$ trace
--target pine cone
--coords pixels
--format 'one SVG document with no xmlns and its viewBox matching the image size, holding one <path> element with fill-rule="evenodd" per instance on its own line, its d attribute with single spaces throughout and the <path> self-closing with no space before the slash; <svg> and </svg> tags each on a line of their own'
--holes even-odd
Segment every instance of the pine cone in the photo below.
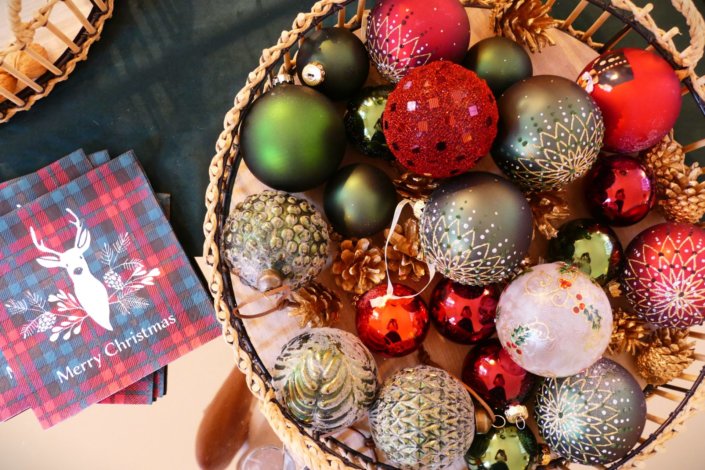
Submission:
<svg viewBox="0 0 705 470">
<path fill-rule="evenodd" d="M 540 51 L 544 46 L 556 44 L 547 34 L 547 30 L 555 27 L 560 23 L 550 16 L 551 5 L 545 4 L 540 0 L 498 0 L 491 14 L 491 22 L 494 32 L 498 35 L 504 36 L 521 44 L 527 45 L 532 52 Z"/>
<path fill-rule="evenodd" d="M 438 186 L 438 182 L 432 178 L 425 176 L 409 172 L 405 172 L 393 181 L 394 184 L 399 195 L 404 198 L 414 200 L 426 200 L 430 195 Z"/>
<path fill-rule="evenodd" d="M 55 323 L 57 318 L 55 314 L 49 313 L 43 313 L 39 318 L 37 325 L 37 331 L 42 332 L 46 331 L 53 327 Z"/>
<path fill-rule="evenodd" d="M 120 275 L 111 269 L 102 277 L 104 281 L 107 286 L 115 290 L 121 290 L 124 286 L 123 280 Z"/>
<path fill-rule="evenodd" d="M 646 324 L 636 315 L 630 312 L 626 312 L 621 309 L 615 309 L 613 317 L 613 328 L 611 340 L 607 350 L 612 354 L 619 354 L 625 351 L 633 355 L 637 353 L 637 349 L 647 346 L 646 340 L 651 332 L 647 329 Z"/>
<path fill-rule="evenodd" d="M 332 271 L 337 286 L 345 291 L 361 295 L 382 282 L 386 277 L 386 268 L 383 250 L 373 245 L 369 239 L 363 238 L 358 240 L 345 240 L 341 242 L 339 252 L 332 266 Z"/>
<path fill-rule="evenodd" d="M 389 269 L 397 273 L 399 280 L 406 280 L 408 277 L 415 281 L 420 281 L 426 273 L 426 264 L 422 259 L 422 254 L 420 248 L 420 244 L 418 220 L 414 218 L 409 218 L 402 224 L 397 224 L 391 237 L 389 246 L 387 248 L 387 261 Z M 389 229 L 386 229 L 384 233 L 385 238 L 389 236 Z"/>
<path fill-rule="evenodd" d="M 561 191 L 543 191 L 545 192 L 532 193 L 527 196 L 532 212 L 534 224 L 534 228 L 540 232 L 547 239 L 555 238 L 558 234 L 558 230 L 557 226 L 567 218 L 570 214 L 565 192 Z"/>
<path fill-rule="evenodd" d="M 289 315 L 299 317 L 299 324 L 302 328 L 306 326 L 317 327 L 324 327 L 331 326 L 339 319 L 339 315 L 342 307 L 342 303 L 338 296 L 332 291 L 324 286 L 314 281 L 296 291 L 292 292 L 289 300 L 290 304 L 293 308 L 289 311 Z"/>
<path fill-rule="evenodd" d="M 694 343 L 687 340 L 689 331 L 686 329 L 662 328 L 655 331 L 651 344 L 640 350 L 636 358 L 637 372 L 649 383 L 655 385 L 662 385 L 679 376 L 694 360 Z"/>
</svg>

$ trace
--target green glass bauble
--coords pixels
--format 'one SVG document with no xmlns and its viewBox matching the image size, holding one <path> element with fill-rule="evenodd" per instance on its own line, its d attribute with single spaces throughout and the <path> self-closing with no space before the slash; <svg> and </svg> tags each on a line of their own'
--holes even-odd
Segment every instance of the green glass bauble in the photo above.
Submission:
<svg viewBox="0 0 705 470">
<path fill-rule="evenodd" d="M 364 88 L 356 97 L 349 101 L 344 119 L 347 134 L 349 138 L 360 152 L 367 156 L 384 158 L 390 160 L 395 159 L 387 145 L 382 126 L 382 117 L 389 94 L 395 88 L 390 85 Z"/>
<path fill-rule="evenodd" d="M 397 194 L 391 179 L 381 170 L 373 166 L 365 164 L 353 164 L 344 167 L 337 171 L 328 182 L 325 189 L 323 201 L 325 213 L 335 230 L 346 237 L 366 237 L 381 231 L 388 226 L 393 216 L 397 201 Z"/>
<path fill-rule="evenodd" d="M 256 100 L 243 121 L 241 132 L 241 143 L 244 160 L 248 167 L 259 180 L 272 188 L 290 192 L 301 192 L 315 187 L 326 181 L 342 161 L 346 146 L 345 132 L 342 120 L 329 100 L 323 95 L 308 87 L 284 84 L 276 87 Z"/>
<path fill-rule="evenodd" d="M 464 457 L 469 470 L 527 470 L 536 459 L 539 449 L 536 439 L 529 429 L 521 429 L 509 424 L 501 428 L 492 427 L 488 433 L 476 436 L 471 447 Z"/>
<path fill-rule="evenodd" d="M 348 99 L 358 91 L 364 84 L 367 78 L 369 70 L 369 58 L 365 47 L 361 40 L 346 28 L 330 27 L 315 31 L 306 36 L 297 54 L 296 63 L 297 74 L 301 82 L 314 88 L 334 100 Z"/>
<path fill-rule="evenodd" d="M 485 80 L 495 96 L 499 98 L 504 91 L 515 83 L 532 76 L 533 69 L 530 57 L 520 45 L 509 39 L 497 36 L 483 39 L 471 47 L 463 62 L 464 66 L 473 71 L 481 78 Z"/>
<path fill-rule="evenodd" d="M 372 355 L 357 337 L 342 330 L 331 328 L 316 328 L 305 331 L 292 339 L 285 345 L 276 361 L 272 375 L 272 382 L 277 394 L 277 398 L 298 421 L 316 431 L 328 433 L 350 426 L 363 417 L 375 399 L 378 383 L 376 363 Z"/>
</svg>

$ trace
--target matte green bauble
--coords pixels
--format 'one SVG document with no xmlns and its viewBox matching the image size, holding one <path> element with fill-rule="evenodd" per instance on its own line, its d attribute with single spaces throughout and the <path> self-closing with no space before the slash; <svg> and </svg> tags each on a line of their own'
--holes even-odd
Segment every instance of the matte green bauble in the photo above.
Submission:
<svg viewBox="0 0 705 470">
<path fill-rule="evenodd" d="M 326 181 L 342 161 L 346 145 L 344 126 L 340 117 L 331 102 L 323 95 L 307 87 L 284 84 L 276 87 L 256 100 L 246 116 L 241 129 L 241 142 L 244 160 L 248 167 L 259 180 L 272 188 L 290 192 L 299 192 L 314 188 Z"/>
<path fill-rule="evenodd" d="M 330 27 L 315 31 L 306 36 L 297 54 L 296 63 L 297 74 L 301 82 L 314 88 L 334 100 L 348 99 L 356 93 L 364 84 L 367 78 L 369 70 L 369 58 L 365 47 L 361 40 L 346 28 Z"/>
<path fill-rule="evenodd" d="M 387 145 L 382 126 L 382 117 L 389 94 L 395 87 L 388 85 L 364 88 L 354 98 L 349 101 L 344 119 L 345 126 L 348 137 L 360 152 L 367 156 L 384 158 L 390 160 L 394 158 Z"/>
<path fill-rule="evenodd" d="M 464 455 L 471 445 L 475 430 L 474 406 L 467 391 L 444 370 L 424 365 L 400 370 L 386 380 L 381 389 L 378 397 L 370 410 L 369 419 L 374 442 L 394 464 L 413 469 L 435 469 L 445 467 Z"/>
<path fill-rule="evenodd" d="M 623 248 L 616 234 L 611 228 L 592 219 L 576 219 L 561 226 L 556 237 L 549 241 L 547 257 L 547 262 L 561 261 L 575 265 L 582 271 L 603 286 L 617 277 L 624 257 Z"/>
<path fill-rule="evenodd" d="M 481 78 L 485 80 L 495 96 L 499 98 L 504 91 L 515 83 L 532 76 L 533 69 L 530 57 L 522 47 L 512 40 L 500 36 L 483 39 L 471 47 L 463 62 L 464 66 L 473 71 Z"/>
<path fill-rule="evenodd" d="M 381 231 L 388 226 L 393 216 L 397 201 L 397 194 L 391 179 L 381 170 L 373 166 L 365 164 L 352 164 L 342 168 L 333 175 L 326 186 L 323 199 L 325 213 L 335 230 L 346 237 L 366 237 Z"/>
<path fill-rule="evenodd" d="M 327 260 L 329 236 L 328 227 L 321 214 L 306 201 L 280 191 L 267 190 L 249 196 L 234 208 L 226 221 L 223 231 L 224 258 L 234 274 L 238 275 L 244 283 L 263 292 L 285 285 L 297 289 L 314 279 L 322 270 Z"/>
<path fill-rule="evenodd" d="M 542 75 L 529 78 L 515 84 L 505 91 L 498 101 L 499 115 L 499 131 L 491 152 L 496 164 L 505 174 L 525 191 L 539 191 L 559 189 L 585 174 L 597 159 L 603 141 L 604 127 L 601 112 L 590 96 L 580 86 L 569 80 L 558 76 Z"/>
<path fill-rule="evenodd" d="M 285 345 L 276 361 L 272 375 L 272 380 L 279 402 L 283 404 L 297 421 L 319 432 L 328 433 L 350 426 L 363 417 L 373 402 L 376 395 L 378 384 L 376 364 L 372 355 L 357 337 L 342 330 L 331 328 L 317 328 L 305 331 L 292 339 Z"/>
<path fill-rule="evenodd" d="M 469 470 L 528 470 L 536 459 L 539 449 L 536 439 L 529 429 L 520 429 L 513 425 L 509 424 L 501 428 L 492 427 L 488 433 L 476 436 L 471 447 L 464 457 Z"/>
</svg>

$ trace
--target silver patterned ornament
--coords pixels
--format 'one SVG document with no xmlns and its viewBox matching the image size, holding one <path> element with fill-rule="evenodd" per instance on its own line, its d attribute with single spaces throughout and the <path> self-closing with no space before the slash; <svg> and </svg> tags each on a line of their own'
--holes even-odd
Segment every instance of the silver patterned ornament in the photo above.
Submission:
<svg viewBox="0 0 705 470">
<path fill-rule="evenodd" d="M 358 338 L 347 332 L 332 328 L 318 328 L 307 330 L 290 340 L 283 348 L 275 364 L 272 376 L 273 383 L 278 399 L 299 422 L 319 432 L 332 432 L 349 426 L 362 418 L 374 400 L 378 386 L 377 369 L 374 359 L 371 354 Z"/>
</svg>

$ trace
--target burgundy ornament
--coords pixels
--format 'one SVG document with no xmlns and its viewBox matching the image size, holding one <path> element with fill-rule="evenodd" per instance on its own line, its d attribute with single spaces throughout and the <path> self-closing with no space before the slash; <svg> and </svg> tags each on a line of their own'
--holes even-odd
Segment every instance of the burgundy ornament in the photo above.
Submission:
<svg viewBox="0 0 705 470">
<path fill-rule="evenodd" d="M 430 323 L 427 307 L 419 296 L 409 299 L 398 299 L 388 300 L 382 307 L 373 307 L 370 302 L 385 295 L 387 291 L 387 285 L 383 284 L 371 289 L 361 296 L 356 305 L 356 327 L 359 338 L 372 351 L 391 357 L 401 357 L 414 351 L 421 345 L 428 332 Z M 393 292 L 396 297 L 409 296 L 417 294 L 415 290 L 402 284 L 393 283 Z"/>
<path fill-rule="evenodd" d="M 453 341 L 464 344 L 473 344 L 490 336 L 495 330 L 494 321 L 500 293 L 500 289 L 496 285 L 480 286 L 468 286 L 444 278 L 434 289 L 430 302 L 431 319 L 438 331 L 447 338 Z"/>
<path fill-rule="evenodd" d="M 520 403 L 527 399 L 537 380 L 536 376 L 528 372 L 518 365 L 502 347 L 499 341 L 493 338 L 480 343 L 469 352 L 464 362 L 462 372 L 462 380 L 485 400 L 492 408 L 501 412 L 511 403 Z"/>
<path fill-rule="evenodd" d="M 653 206 L 655 201 L 655 189 L 653 179 L 647 170 L 637 159 L 624 155 L 615 156 L 601 156 L 587 175 L 585 181 L 585 194 L 588 207 L 594 216 L 612 225 L 619 226 L 625 226 L 634 224 L 642 220 Z"/>
</svg>

